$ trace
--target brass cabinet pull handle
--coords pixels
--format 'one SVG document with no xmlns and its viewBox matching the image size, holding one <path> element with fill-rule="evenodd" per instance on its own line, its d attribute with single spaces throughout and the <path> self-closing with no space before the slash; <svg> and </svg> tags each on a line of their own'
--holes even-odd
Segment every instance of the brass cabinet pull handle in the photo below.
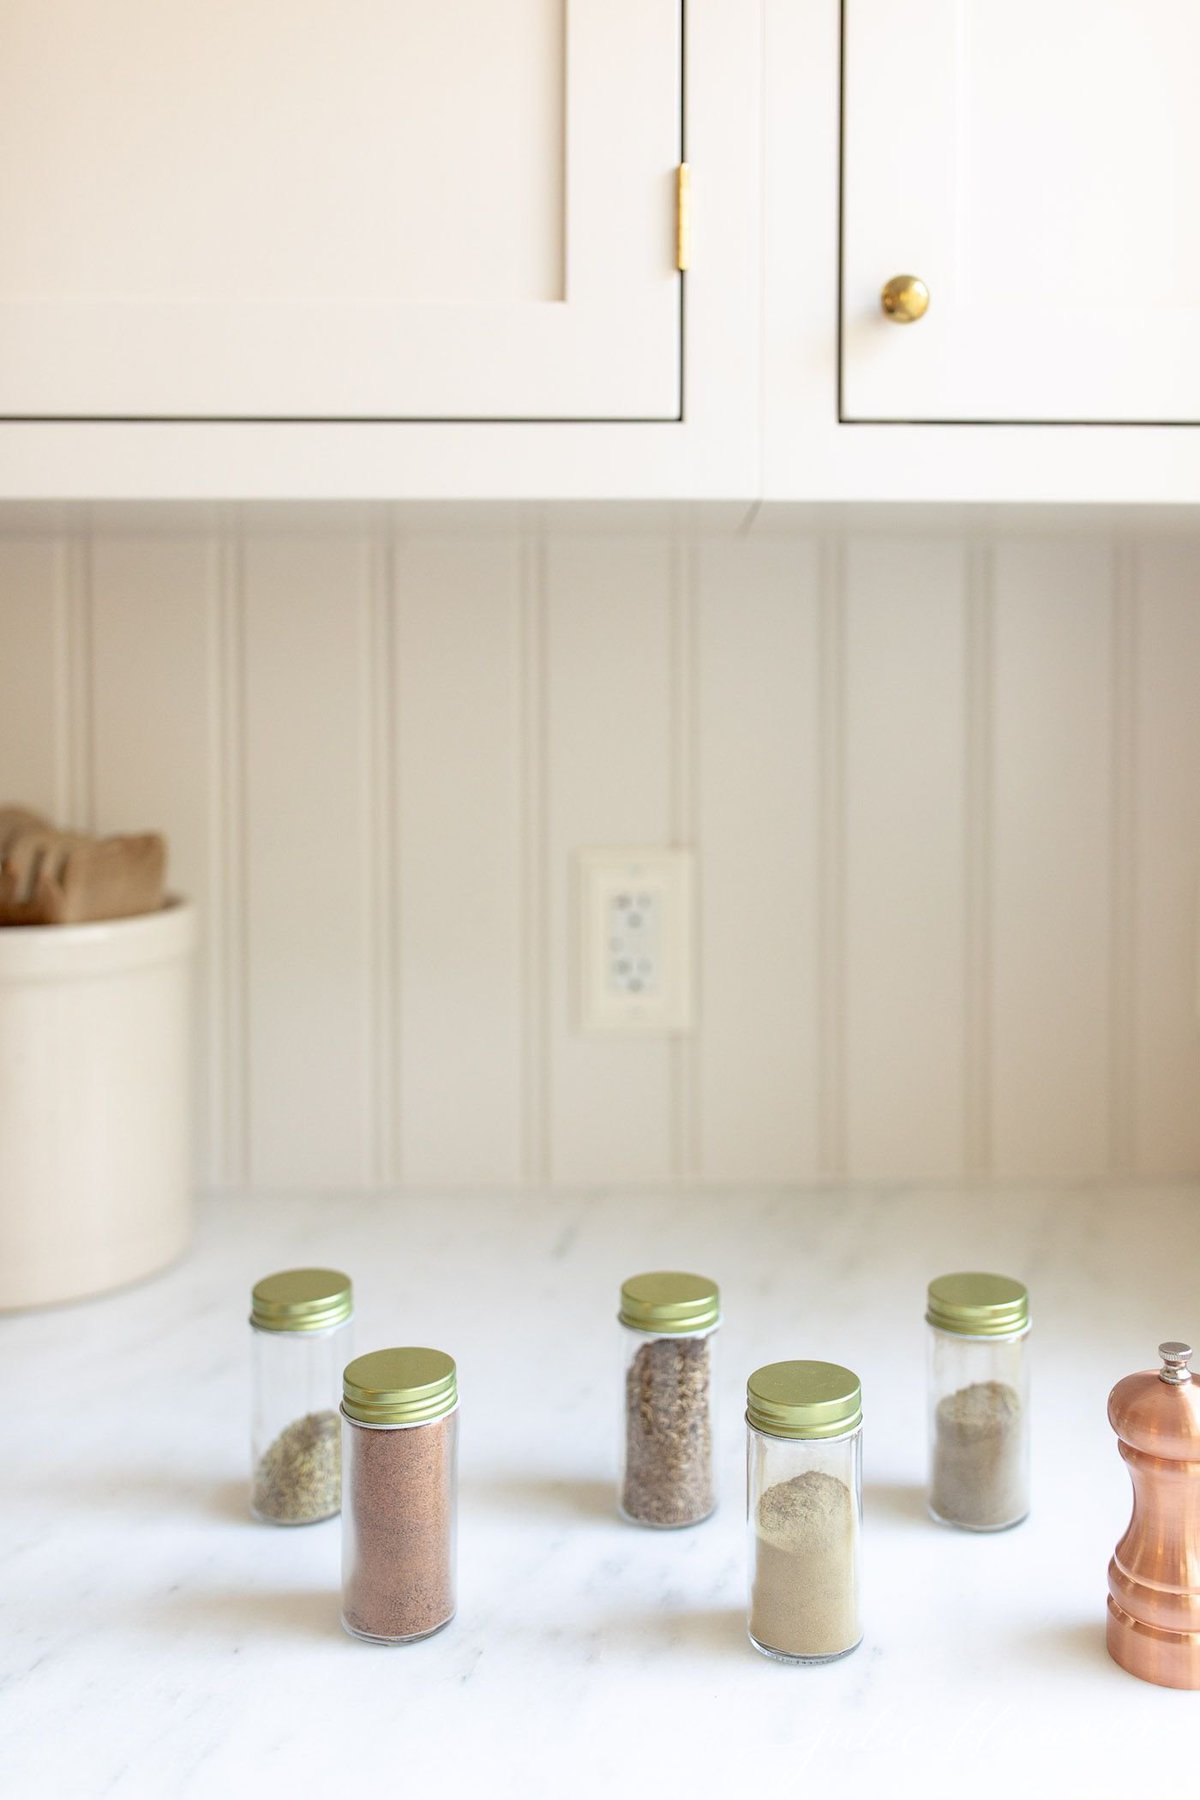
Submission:
<svg viewBox="0 0 1200 1800">
<path fill-rule="evenodd" d="M 881 304 L 884 314 L 893 321 L 899 323 L 910 323 L 921 319 L 928 308 L 930 300 L 929 290 L 923 281 L 911 274 L 902 274 L 893 277 L 886 283 L 881 292 Z"/>
</svg>

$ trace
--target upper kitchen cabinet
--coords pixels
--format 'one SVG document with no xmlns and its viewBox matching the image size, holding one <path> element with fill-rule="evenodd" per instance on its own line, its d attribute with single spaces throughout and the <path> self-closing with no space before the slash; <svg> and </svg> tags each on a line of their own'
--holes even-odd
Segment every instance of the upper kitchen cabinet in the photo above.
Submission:
<svg viewBox="0 0 1200 1800">
<path fill-rule="evenodd" d="M 244 0 L 216 7 L 194 0 L 4 0 L 0 31 L 0 497 L 676 497 L 754 494 L 757 472 L 760 18 L 735 0 L 351 0 Z M 697 222 L 690 274 L 687 264 L 686 162 Z"/>
<path fill-rule="evenodd" d="M 194 0 L 4 0 L 0 21 L 0 410 L 9 419 L 678 419 L 680 412 L 680 277 L 675 265 L 675 171 L 683 156 L 680 0 L 243 0 L 220 8 Z"/>
<path fill-rule="evenodd" d="M 1188 0 L 848 0 L 765 0 L 765 491 L 768 498 L 823 501 L 1196 502 L 1200 500 L 1200 114 L 1195 102 L 1200 10 Z"/>
<path fill-rule="evenodd" d="M 1191 0 L 987 0 L 846 0 L 844 47 L 842 341 L 842 417 L 847 420 L 1187 423 L 1200 421 L 1200 120 L 1195 88 L 1200 62 L 1200 8 Z M 891 315 L 881 308 L 881 291 L 890 280 Z"/>
</svg>

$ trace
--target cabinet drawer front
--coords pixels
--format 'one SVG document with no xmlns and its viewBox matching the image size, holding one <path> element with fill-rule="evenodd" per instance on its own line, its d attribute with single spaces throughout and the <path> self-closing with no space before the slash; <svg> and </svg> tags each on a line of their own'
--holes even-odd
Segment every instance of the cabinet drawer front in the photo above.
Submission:
<svg viewBox="0 0 1200 1800">
<path fill-rule="evenodd" d="M 674 267 L 673 172 L 681 154 L 681 0 L 248 0 L 220 6 L 180 0 L 5 0 L 0 28 L 0 415 L 10 418 L 452 419 L 677 418 L 680 408 L 680 279 Z"/>
<path fill-rule="evenodd" d="M 1200 111 L 1194 102 L 1200 64 L 1200 10 L 1189 0 L 971 0 L 844 0 L 842 418 L 861 421 L 1200 422 Z M 928 311 L 913 323 L 897 324 L 880 307 L 882 286 L 900 273 L 919 276 L 929 291 Z"/>
</svg>

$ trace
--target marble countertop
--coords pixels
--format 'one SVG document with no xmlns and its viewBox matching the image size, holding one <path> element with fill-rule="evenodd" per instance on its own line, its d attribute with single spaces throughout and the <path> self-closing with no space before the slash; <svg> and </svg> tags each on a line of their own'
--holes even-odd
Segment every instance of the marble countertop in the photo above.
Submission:
<svg viewBox="0 0 1200 1800">
<path fill-rule="evenodd" d="M 1141 1685 L 1108 1660 L 1103 1637 L 1106 1562 L 1128 1519 L 1130 1488 L 1104 1413 L 1112 1382 L 1154 1362 L 1159 1340 L 1200 1335 L 1200 1187 L 1133 1191 L 848 1192 L 511 1198 L 223 1199 L 202 1204 L 194 1252 L 165 1277 L 102 1301 L 0 1320 L 0 1378 L 8 1436 L 0 1543 L 0 1789 L 13 1800 L 111 1795 L 170 1800 L 257 1793 L 542 1796 L 876 1793 L 898 1796 L 1126 1795 L 1194 1780 L 1200 1697 Z M 463 1398 L 458 1618 L 442 1635 L 391 1650 L 351 1641 L 338 1626 L 339 1523 L 276 1531 L 247 1516 L 247 1291 L 258 1274 L 301 1262 L 349 1269 L 358 1290 L 357 1349 L 426 1341 L 457 1355 Z M 844 1361 L 862 1375 L 865 1417 L 864 1645 L 845 1661 L 819 1668 L 778 1666 L 755 1654 L 744 1635 L 743 1402 L 745 1375 L 759 1363 L 795 1355 Z M 1034 1512 L 1022 1528 L 989 1538 L 938 1529 L 924 1515 L 923 1288 L 931 1272 L 993 1266 L 1029 1280 L 1034 1308 Z M 614 1516 L 613 1471 L 620 1395 L 615 1300 L 622 1275 L 653 1266 L 695 1267 L 721 1281 L 726 1321 L 720 1340 L 720 1509 L 703 1526 L 676 1534 L 637 1530 Z"/>
</svg>

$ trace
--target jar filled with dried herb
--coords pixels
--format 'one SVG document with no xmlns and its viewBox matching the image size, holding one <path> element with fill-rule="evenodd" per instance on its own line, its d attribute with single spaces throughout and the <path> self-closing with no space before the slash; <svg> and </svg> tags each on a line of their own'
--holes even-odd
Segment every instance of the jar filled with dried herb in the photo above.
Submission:
<svg viewBox="0 0 1200 1800">
<path fill-rule="evenodd" d="M 259 1281 L 252 1290 L 251 1330 L 252 1350 L 252 1512 L 260 1519 L 278 1525 L 305 1525 L 336 1515 L 340 1506 L 340 1434 L 338 1414 L 342 1371 L 351 1347 L 352 1293 L 350 1278 L 339 1270 L 297 1269 L 272 1274 Z"/>
<path fill-rule="evenodd" d="M 350 1634 L 377 1643 L 404 1643 L 430 1636 L 448 1624 L 456 1611 L 455 1549 L 456 1545 L 457 1374 L 455 1360 L 439 1350 L 412 1347 L 381 1350 L 358 1358 L 344 1371 L 342 1413 L 344 1486 L 342 1623 Z"/>
<path fill-rule="evenodd" d="M 749 1579 L 749 1635 L 754 1646 L 766 1656 L 790 1663 L 825 1663 L 855 1650 L 862 1638 L 859 1573 L 861 1522 L 861 1391 L 858 1377 L 842 1366 L 818 1361 L 787 1361 L 767 1365 L 751 1375 L 747 1386 Z"/>
<path fill-rule="evenodd" d="M 1030 1323 L 1028 1290 L 1020 1281 L 993 1273 L 963 1272 L 937 1277 L 928 1287 L 930 1488 L 929 1509 L 936 1522 L 978 1531 L 1003 1530 L 1023 1520 L 1029 1511 L 1028 1336 Z"/>
<path fill-rule="evenodd" d="M 665 1528 L 693 1525 L 708 1517 L 716 1507 L 713 1459 L 713 1390 L 715 1334 L 720 1322 L 718 1286 L 703 1276 L 678 1272 L 649 1272 L 628 1279 L 621 1288 L 624 1402 L 618 1510 L 633 1523 Z"/>
</svg>

